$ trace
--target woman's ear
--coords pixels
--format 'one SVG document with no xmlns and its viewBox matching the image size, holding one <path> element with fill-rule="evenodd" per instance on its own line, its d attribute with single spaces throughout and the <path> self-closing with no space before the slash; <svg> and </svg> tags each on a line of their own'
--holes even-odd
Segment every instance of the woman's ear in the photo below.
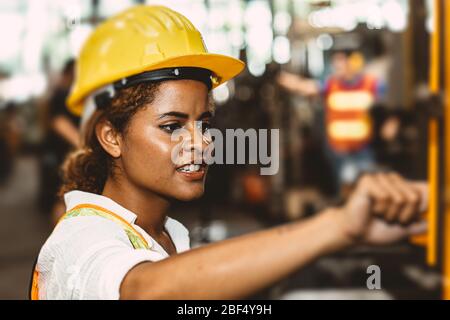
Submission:
<svg viewBox="0 0 450 320">
<path fill-rule="evenodd" d="M 100 144 L 103 148 L 111 157 L 115 158 L 119 158 L 121 155 L 121 136 L 112 125 L 109 121 L 105 120 L 98 122 L 95 128 L 95 133 Z"/>
</svg>

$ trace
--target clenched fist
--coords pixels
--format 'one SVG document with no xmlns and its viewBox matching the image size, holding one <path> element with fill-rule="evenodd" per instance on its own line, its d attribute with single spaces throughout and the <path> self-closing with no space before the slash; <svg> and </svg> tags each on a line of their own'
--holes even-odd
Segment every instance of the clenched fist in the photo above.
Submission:
<svg viewBox="0 0 450 320">
<path fill-rule="evenodd" d="M 426 232 L 426 224 L 421 218 L 428 205 L 428 188 L 426 183 L 407 181 L 397 174 L 393 173 L 379 173 L 364 176 L 360 179 L 355 190 L 351 195 L 348 201 L 342 208 L 338 209 L 338 214 L 342 229 L 352 243 L 365 243 L 375 245 L 381 245 L 393 243 L 409 236 Z"/>
</svg>

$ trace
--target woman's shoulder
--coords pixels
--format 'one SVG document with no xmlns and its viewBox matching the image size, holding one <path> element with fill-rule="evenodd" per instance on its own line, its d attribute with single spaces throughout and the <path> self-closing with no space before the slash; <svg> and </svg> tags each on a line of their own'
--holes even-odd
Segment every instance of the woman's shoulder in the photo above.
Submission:
<svg viewBox="0 0 450 320">
<path fill-rule="evenodd" d="M 99 216 L 77 216 L 64 219 L 59 222 L 40 251 L 36 267 L 39 277 L 39 286 L 40 296 L 47 299 L 74 299 L 90 297 L 118 297 L 118 282 L 122 279 L 131 264 L 150 259 L 144 250 L 135 250 L 132 245 L 126 233 L 118 223 Z M 114 290 L 110 289 L 111 283 L 115 285 Z M 111 271 L 111 266 L 114 266 L 114 271 Z"/>
<path fill-rule="evenodd" d="M 133 249 L 126 233 L 120 225 L 113 221 L 97 216 L 80 216 L 64 219 L 58 223 L 48 238 L 41 250 L 39 260 L 44 255 L 53 256 L 63 254 L 67 257 L 70 252 L 70 256 L 76 256 L 90 250 L 94 250 L 95 248 L 120 245 Z"/>
</svg>

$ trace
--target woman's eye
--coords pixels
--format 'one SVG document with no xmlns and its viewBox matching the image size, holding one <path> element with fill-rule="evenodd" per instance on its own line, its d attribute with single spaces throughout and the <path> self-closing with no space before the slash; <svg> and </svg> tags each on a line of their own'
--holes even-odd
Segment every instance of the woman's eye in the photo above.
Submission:
<svg viewBox="0 0 450 320">
<path fill-rule="evenodd" d="M 181 125 L 178 123 L 172 123 L 170 124 L 160 125 L 160 128 L 170 133 L 175 132 L 173 131 L 177 130 L 181 128 Z"/>
</svg>

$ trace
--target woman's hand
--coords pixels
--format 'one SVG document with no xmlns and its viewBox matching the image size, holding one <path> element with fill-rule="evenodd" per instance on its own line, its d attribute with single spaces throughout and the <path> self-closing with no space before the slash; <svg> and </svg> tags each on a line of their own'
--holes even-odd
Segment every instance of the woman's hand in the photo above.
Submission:
<svg viewBox="0 0 450 320">
<path fill-rule="evenodd" d="M 409 236 L 426 232 L 426 222 L 422 220 L 422 213 L 426 210 L 428 203 L 428 188 L 426 183 L 413 182 L 405 180 L 396 173 L 380 174 L 364 175 L 359 181 L 355 190 L 344 207 L 338 210 L 338 219 L 346 236 L 351 243 L 365 243 L 373 245 L 384 245 L 399 241 Z"/>
</svg>

